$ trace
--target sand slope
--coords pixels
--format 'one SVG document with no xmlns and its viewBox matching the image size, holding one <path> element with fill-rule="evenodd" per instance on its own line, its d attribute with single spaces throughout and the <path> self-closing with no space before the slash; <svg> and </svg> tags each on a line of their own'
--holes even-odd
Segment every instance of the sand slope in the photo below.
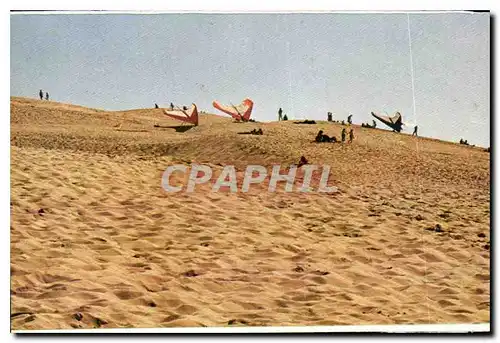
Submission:
<svg viewBox="0 0 500 343">
<path fill-rule="evenodd" d="M 318 129 L 339 136 L 341 126 L 334 124 L 298 125 L 291 122 L 234 124 L 229 118 L 202 114 L 200 126 L 182 133 L 168 126 L 180 125 L 154 109 L 109 112 L 46 101 L 11 98 L 11 328 L 16 329 L 257 325 L 303 325 L 488 322 L 490 313 L 489 190 L 489 154 L 475 148 L 388 132 L 355 127 L 356 139 L 353 145 L 311 143 Z M 331 181 L 341 190 L 333 194 L 267 193 L 263 184 L 247 193 L 211 192 L 208 184 L 193 193 L 165 193 L 161 187 L 161 174 L 172 163 L 208 163 L 219 169 L 226 163 L 242 168 L 249 164 L 296 163 L 302 154 L 312 163 L 332 165 Z M 237 135 L 241 132 L 261 127 L 264 136 Z M 440 224 L 443 231 L 429 230 Z"/>
</svg>

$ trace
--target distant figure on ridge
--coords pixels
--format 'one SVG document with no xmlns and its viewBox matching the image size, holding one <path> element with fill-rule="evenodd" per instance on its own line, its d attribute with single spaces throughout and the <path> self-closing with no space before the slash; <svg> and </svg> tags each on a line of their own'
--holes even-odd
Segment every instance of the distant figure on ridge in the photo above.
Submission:
<svg viewBox="0 0 500 343">
<path fill-rule="evenodd" d="M 49 94 L 47 91 L 45 94 L 45 100 L 47 100 L 48 102 L 49 98 Z"/>
<path fill-rule="evenodd" d="M 347 119 L 347 122 L 350 124 L 352 124 L 352 115 L 349 115 Z"/>
<path fill-rule="evenodd" d="M 40 99 L 41 100 L 43 100 L 44 94 L 42 90 L 40 89 L 39 93 Z"/>
<path fill-rule="evenodd" d="M 285 121 L 289 120 L 288 119 L 287 115 L 286 114 L 284 115 L 282 120 Z"/>
<path fill-rule="evenodd" d="M 354 129 L 353 131 L 352 127 L 349 133 L 349 143 L 353 143 L 352 142 L 354 138 Z"/>
<path fill-rule="evenodd" d="M 333 113 L 329 112 L 327 114 L 327 121 L 331 122 L 333 119 L 332 118 L 332 114 Z"/>
<path fill-rule="evenodd" d="M 415 135 L 413 136 L 418 136 L 417 132 L 418 130 L 418 126 L 416 126 L 415 125 L 414 130 L 412 134 L 412 136 Z"/>
<path fill-rule="evenodd" d="M 278 120 L 281 121 L 282 119 L 282 108 L 279 108 L 278 113 Z"/>
<path fill-rule="evenodd" d="M 174 108 L 174 106 L 172 102 L 170 104 L 170 109 L 173 110 Z"/>
<path fill-rule="evenodd" d="M 374 119 L 373 122 L 372 128 L 376 128 L 376 122 Z"/>
<path fill-rule="evenodd" d="M 342 143 L 344 143 L 346 138 L 346 130 L 347 129 L 343 128 L 341 134 L 341 139 Z"/>
<path fill-rule="evenodd" d="M 155 103 L 155 108 L 158 109 L 159 108 L 158 104 Z"/>
</svg>

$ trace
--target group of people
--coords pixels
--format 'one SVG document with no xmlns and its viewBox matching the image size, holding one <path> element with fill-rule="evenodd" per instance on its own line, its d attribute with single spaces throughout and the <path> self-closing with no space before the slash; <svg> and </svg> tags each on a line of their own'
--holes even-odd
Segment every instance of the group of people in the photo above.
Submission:
<svg viewBox="0 0 500 343">
<path fill-rule="evenodd" d="M 361 127 L 362 125 L 362 127 L 371 128 L 376 128 L 376 121 L 374 120 L 373 119 L 372 124 L 366 123 L 362 123 Z"/>
<path fill-rule="evenodd" d="M 327 112 L 327 121 L 332 122 L 340 123 L 340 121 L 335 121 L 333 120 L 333 116 L 332 112 Z M 347 122 L 349 125 L 352 124 L 352 115 L 348 115 L 347 120 Z M 343 120 L 341 121 L 342 125 L 345 125 L 345 121 Z"/>
<path fill-rule="evenodd" d="M 334 143 L 338 141 L 336 137 L 334 136 L 330 137 L 322 132 L 324 130 L 320 130 L 317 135 L 315 139 L 315 141 L 319 143 L 326 142 L 334 142 Z M 346 140 L 347 132 L 346 128 L 342 128 L 341 135 L 341 141 L 343 144 Z M 349 139 L 348 143 L 352 143 L 354 139 L 354 132 L 353 128 L 351 128 L 348 134 L 349 135 Z"/>
<path fill-rule="evenodd" d="M 278 121 L 287 121 L 288 119 L 287 115 L 285 113 L 283 116 L 283 112 L 282 108 L 279 108 L 278 113 Z"/>
<path fill-rule="evenodd" d="M 253 129 L 250 131 L 243 132 L 239 132 L 238 134 L 245 135 L 263 135 L 263 131 L 260 127 L 259 129 Z"/>
<path fill-rule="evenodd" d="M 170 110 L 174 110 L 174 105 L 171 101 L 170 106 Z M 159 107 L 157 103 L 155 103 L 155 108 L 158 109 Z M 185 106 L 183 106 L 183 110 L 187 110 L 188 108 Z"/>
<path fill-rule="evenodd" d="M 254 129 L 250 131 L 250 134 L 255 135 L 263 135 L 263 131 L 260 127 L 259 129 Z"/>
<path fill-rule="evenodd" d="M 43 100 L 44 98 L 44 93 L 42 89 L 40 89 L 39 94 L 40 100 Z M 49 93 L 47 92 L 45 92 L 45 100 L 49 100 Z"/>
<path fill-rule="evenodd" d="M 467 140 L 460 139 L 460 144 L 469 145 L 469 142 L 468 144 Z"/>
</svg>

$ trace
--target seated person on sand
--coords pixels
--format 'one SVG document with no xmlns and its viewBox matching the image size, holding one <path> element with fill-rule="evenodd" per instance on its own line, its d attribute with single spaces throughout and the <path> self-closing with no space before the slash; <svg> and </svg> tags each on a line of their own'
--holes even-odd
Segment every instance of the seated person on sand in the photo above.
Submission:
<svg viewBox="0 0 500 343">
<path fill-rule="evenodd" d="M 302 155 L 299 162 L 298 167 L 300 167 L 304 165 L 308 164 L 308 162 L 306 158 Z"/>
<path fill-rule="evenodd" d="M 337 142 L 337 141 L 336 137 L 331 137 L 331 138 L 327 135 L 323 134 L 323 132 L 324 131 L 320 130 L 317 135 L 315 139 L 315 141 L 319 143 L 322 142 Z"/>
<path fill-rule="evenodd" d="M 295 124 L 315 124 L 317 123 L 313 120 L 306 120 L 299 122 L 295 122 Z"/>
<path fill-rule="evenodd" d="M 318 143 L 323 141 L 323 132 L 321 129 L 317 134 L 316 138 L 315 139 L 316 143 L 317 141 Z"/>
<path fill-rule="evenodd" d="M 252 129 L 251 131 L 247 132 L 242 132 L 238 134 L 244 134 L 259 135 L 263 135 L 263 131 L 260 127 L 259 129 Z"/>
</svg>

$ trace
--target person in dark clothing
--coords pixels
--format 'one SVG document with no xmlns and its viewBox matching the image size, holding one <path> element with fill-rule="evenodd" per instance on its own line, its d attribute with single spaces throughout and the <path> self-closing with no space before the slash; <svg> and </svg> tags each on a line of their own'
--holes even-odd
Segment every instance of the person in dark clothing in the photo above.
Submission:
<svg viewBox="0 0 500 343">
<path fill-rule="evenodd" d="M 281 121 L 282 119 L 282 108 L 279 108 L 278 113 L 278 120 Z"/>
<path fill-rule="evenodd" d="M 301 156 L 298 166 L 299 167 L 303 166 L 304 165 L 308 164 L 308 163 L 307 159 L 303 156 Z"/>
<path fill-rule="evenodd" d="M 285 114 L 283 117 L 283 121 L 287 121 L 288 119 L 287 115 Z"/>
<path fill-rule="evenodd" d="M 418 130 L 418 126 L 416 126 L 415 125 L 414 130 L 412 134 L 412 136 L 415 135 L 413 136 L 418 136 L 417 132 Z"/>
<path fill-rule="evenodd" d="M 317 123 L 313 120 L 307 120 L 306 118 L 306 120 L 298 122 L 293 122 L 296 124 L 315 124 Z"/>
<path fill-rule="evenodd" d="M 45 100 L 47 100 L 48 102 L 49 98 L 49 94 L 47 91 L 45 94 Z"/>
<path fill-rule="evenodd" d="M 352 127 L 349 133 L 349 143 L 353 143 L 352 142 L 354 138 L 354 129 L 353 131 Z"/>
<path fill-rule="evenodd" d="M 331 122 L 332 120 L 332 114 L 333 113 L 329 112 L 327 114 L 327 121 Z"/>
<path fill-rule="evenodd" d="M 315 139 L 316 142 L 322 142 L 323 140 L 323 132 L 321 129 L 317 134 L 316 138 Z"/>
<path fill-rule="evenodd" d="M 319 143 L 326 142 L 337 142 L 337 141 L 336 137 L 330 137 L 327 135 L 323 134 L 323 132 L 324 131 L 320 130 L 317 135 L 315 139 L 315 141 Z"/>
<path fill-rule="evenodd" d="M 159 108 L 158 104 L 155 103 L 155 108 L 158 109 Z"/>
<path fill-rule="evenodd" d="M 39 91 L 40 100 L 43 100 L 44 94 L 42 90 Z"/>
<path fill-rule="evenodd" d="M 172 102 L 170 104 L 170 109 L 173 110 L 174 108 L 174 106 Z"/>
<path fill-rule="evenodd" d="M 345 142 L 346 134 L 346 130 L 347 129 L 343 128 L 341 134 L 341 140 L 343 144 Z"/>
<path fill-rule="evenodd" d="M 349 115 L 347 119 L 347 122 L 350 124 L 352 124 L 352 115 Z"/>
</svg>

